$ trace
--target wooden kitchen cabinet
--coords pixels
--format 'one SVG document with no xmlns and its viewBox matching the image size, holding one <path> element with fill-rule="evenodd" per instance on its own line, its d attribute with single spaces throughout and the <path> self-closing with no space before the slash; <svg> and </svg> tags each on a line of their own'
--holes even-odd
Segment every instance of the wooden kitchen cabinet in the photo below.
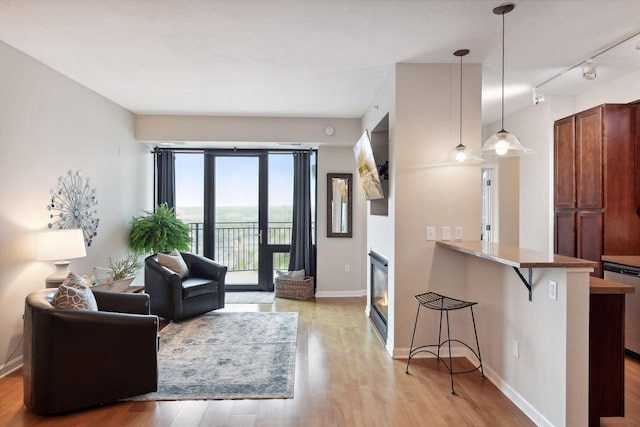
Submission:
<svg viewBox="0 0 640 427">
<path fill-rule="evenodd" d="M 640 193 L 636 194 L 634 169 L 636 161 L 635 143 L 639 143 L 634 134 L 635 123 L 640 117 L 634 105 L 624 104 L 605 104 L 556 121 L 554 127 L 554 199 L 555 229 L 554 248 L 556 253 L 596 261 L 599 265 L 591 275 L 602 277 L 601 255 L 640 255 L 640 218 L 636 213 L 636 207 L 640 207 Z"/>
<path fill-rule="evenodd" d="M 635 106 L 635 167 L 635 204 L 636 210 L 640 215 L 640 103 L 636 103 Z"/>
<path fill-rule="evenodd" d="M 561 254 L 566 256 L 577 257 L 576 250 L 576 211 L 562 211 L 555 213 L 555 228 L 556 244 L 555 253 Z"/>
<path fill-rule="evenodd" d="M 600 425 L 600 417 L 623 417 L 625 413 L 624 401 L 625 393 L 624 363 L 625 353 L 625 295 L 635 291 L 634 287 L 619 283 L 592 277 L 590 283 L 589 336 L 589 427 L 596 427 Z"/>
<path fill-rule="evenodd" d="M 576 207 L 576 181 L 575 158 L 576 154 L 575 141 L 575 116 L 571 116 L 555 122 L 554 133 L 554 155 L 555 159 L 554 166 L 555 181 L 554 202 L 556 209 L 561 208 L 571 209 Z"/>
<path fill-rule="evenodd" d="M 575 124 L 576 128 L 575 161 L 576 183 L 576 209 L 598 209 L 603 208 L 603 174 L 604 160 L 602 126 L 603 128 L 602 113 L 602 106 L 577 114 Z"/>
<path fill-rule="evenodd" d="M 576 224 L 576 257 L 579 258 L 598 262 L 598 266 L 594 269 L 593 276 L 599 277 L 603 277 L 603 273 L 601 260 L 602 254 L 603 234 L 602 225 L 603 216 L 602 212 L 598 211 L 593 212 L 589 211 L 578 211 L 576 214 L 577 219 Z"/>
</svg>

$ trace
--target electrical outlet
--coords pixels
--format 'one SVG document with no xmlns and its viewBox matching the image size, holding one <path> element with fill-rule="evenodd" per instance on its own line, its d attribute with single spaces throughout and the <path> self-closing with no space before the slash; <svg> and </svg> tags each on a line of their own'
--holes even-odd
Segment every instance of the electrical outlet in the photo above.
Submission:
<svg viewBox="0 0 640 427">
<path fill-rule="evenodd" d="M 451 240 L 451 234 L 450 236 L 451 231 L 450 227 L 446 226 L 441 228 L 441 237 L 443 241 L 447 241 Z"/>
<path fill-rule="evenodd" d="M 518 340 L 514 339 L 513 340 L 512 345 L 512 349 L 513 355 L 515 358 L 519 358 L 519 344 Z"/>
<path fill-rule="evenodd" d="M 350 266 L 349 264 L 345 264 L 344 267 L 344 271 L 346 272 L 350 272 Z"/>
<path fill-rule="evenodd" d="M 548 287 L 549 297 L 550 299 L 556 301 L 557 299 L 557 282 L 552 280 L 550 280 L 549 283 L 549 289 Z"/>
<path fill-rule="evenodd" d="M 435 241 L 436 239 L 436 228 L 433 226 L 427 226 L 426 231 L 426 237 L 427 241 Z"/>
</svg>

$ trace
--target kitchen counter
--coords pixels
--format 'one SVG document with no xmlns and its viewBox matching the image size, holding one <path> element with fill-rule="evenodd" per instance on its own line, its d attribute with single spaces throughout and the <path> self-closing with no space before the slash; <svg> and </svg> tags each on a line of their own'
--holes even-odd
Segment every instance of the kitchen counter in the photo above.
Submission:
<svg viewBox="0 0 640 427">
<path fill-rule="evenodd" d="M 480 241 L 436 241 L 433 270 L 434 291 L 477 302 L 476 319 L 484 366 L 489 379 L 499 378 L 499 383 L 509 385 L 503 389 L 514 391 L 519 397 L 513 399 L 519 407 L 535 408 L 526 412 L 537 425 L 588 426 L 590 408 L 598 421 L 602 406 L 589 405 L 589 386 L 599 387 L 597 380 L 590 383 L 589 335 L 590 329 L 590 297 L 602 301 L 612 298 L 621 298 L 626 294 L 590 294 L 589 274 L 596 266 L 595 262 L 497 243 L 487 244 Z M 595 283 L 593 292 L 611 290 L 616 288 Z M 542 391 L 538 384 L 548 385 Z"/>
<path fill-rule="evenodd" d="M 640 268 L 640 256 L 626 256 L 602 255 L 602 261 L 607 262 L 612 262 L 618 264 L 631 266 Z"/>
<path fill-rule="evenodd" d="M 635 293 L 635 288 L 632 286 L 613 281 L 607 280 L 595 277 L 590 277 L 590 294 L 618 294 Z"/>
<path fill-rule="evenodd" d="M 624 405 L 624 368 L 625 346 L 625 295 L 635 293 L 635 287 L 614 281 L 601 279 L 596 277 L 589 277 L 590 293 L 589 328 L 590 332 L 589 353 L 590 378 L 589 415 L 589 427 L 596 427 L 600 425 L 600 417 L 621 417 L 625 416 Z"/>
<path fill-rule="evenodd" d="M 493 243 L 484 243 L 480 241 L 436 241 L 437 246 L 497 262 L 508 266 L 520 268 L 595 268 L 597 263 L 591 261 L 564 256 L 515 247 L 508 245 Z"/>
</svg>

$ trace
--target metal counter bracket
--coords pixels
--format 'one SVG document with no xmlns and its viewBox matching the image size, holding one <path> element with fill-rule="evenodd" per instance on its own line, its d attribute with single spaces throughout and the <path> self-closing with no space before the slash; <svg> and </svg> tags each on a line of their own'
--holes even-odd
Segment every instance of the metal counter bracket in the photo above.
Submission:
<svg viewBox="0 0 640 427">
<path fill-rule="evenodd" d="M 527 281 L 521 272 L 517 267 L 513 267 L 514 270 L 517 274 L 529 292 L 529 301 L 532 301 L 532 284 L 533 282 L 532 277 L 533 273 L 532 272 L 532 268 L 529 268 L 528 271 L 529 280 Z"/>
</svg>

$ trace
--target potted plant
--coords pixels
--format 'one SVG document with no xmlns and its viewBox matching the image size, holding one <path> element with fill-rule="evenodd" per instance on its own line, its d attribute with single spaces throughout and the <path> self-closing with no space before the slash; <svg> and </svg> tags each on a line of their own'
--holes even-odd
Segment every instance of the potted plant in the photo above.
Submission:
<svg viewBox="0 0 640 427">
<path fill-rule="evenodd" d="M 137 217 L 133 217 L 129 238 L 129 246 L 136 254 L 147 254 L 161 252 L 168 252 L 174 249 L 183 250 L 188 250 L 190 247 L 191 239 L 189 227 L 182 221 L 176 218 L 173 208 L 169 208 L 167 204 L 165 203 L 157 206 L 154 212 L 145 211 L 145 215 Z"/>
<path fill-rule="evenodd" d="M 141 264 L 138 259 L 138 255 L 134 253 L 128 253 L 126 257 L 122 259 L 114 261 L 109 257 L 107 261 L 108 268 L 104 268 L 98 267 L 94 268 L 94 275 L 91 279 L 91 284 L 100 290 L 125 291 L 131 284 L 134 279 L 136 271 L 141 268 Z M 103 272 L 103 278 L 101 279 L 97 278 L 99 270 Z M 108 276 L 104 277 L 105 272 Z"/>
</svg>

